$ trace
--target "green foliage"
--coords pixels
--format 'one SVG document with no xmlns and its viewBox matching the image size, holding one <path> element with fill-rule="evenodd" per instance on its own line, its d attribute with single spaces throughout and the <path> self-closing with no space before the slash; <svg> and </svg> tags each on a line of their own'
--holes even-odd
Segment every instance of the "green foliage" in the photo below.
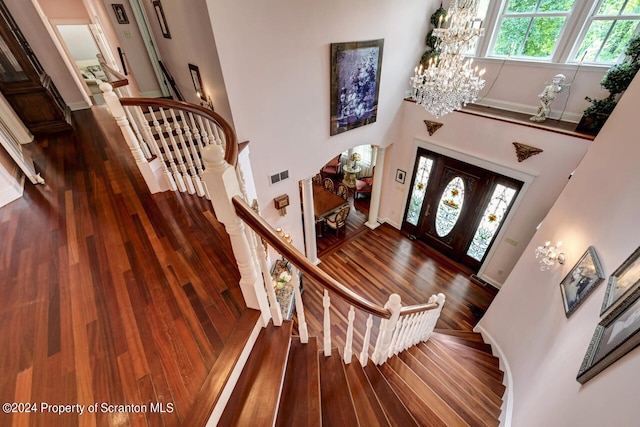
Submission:
<svg viewBox="0 0 640 427">
<path fill-rule="evenodd" d="M 614 96 L 623 92 L 624 92 L 629 85 L 640 68 L 640 63 L 636 62 L 624 62 L 610 68 L 603 78 L 601 82 L 602 87 L 606 89 Z"/>
<path fill-rule="evenodd" d="M 437 42 L 438 38 L 433 35 L 433 28 L 427 35 L 425 39 L 426 49 L 424 53 L 421 58 L 420 63 L 423 67 L 427 67 L 428 63 L 431 58 L 437 58 L 440 52 L 436 47 Z M 434 28 L 438 28 L 442 21 L 440 20 L 441 16 L 443 21 L 445 17 L 447 12 L 441 5 L 430 17 L 430 22 Z"/>
<path fill-rule="evenodd" d="M 441 16 L 443 21 L 446 16 L 447 12 L 441 5 L 430 18 L 430 22 L 434 28 L 439 28 L 440 18 Z"/>
<path fill-rule="evenodd" d="M 584 111 L 584 115 L 588 116 L 609 115 L 614 109 L 617 103 L 612 97 L 610 97 L 600 100 L 593 99 L 588 97 L 584 98 L 593 104 Z"/>
<path fill-rule="evenodd" d="M 640 33 L 629 40 L 625 54 L 629 57 L 630 61 L 634 63 L 640 60 Z"/>
<path fill-rule="evenodd" d="M 552 53 L 558 36 L 565 21 L 564 17 L 511 17 L 503 19 L 494 48 L 494 53 L 500 55 L 524 56 L 538 58 L 544 58 L 549 57 Z"/>
</svg>

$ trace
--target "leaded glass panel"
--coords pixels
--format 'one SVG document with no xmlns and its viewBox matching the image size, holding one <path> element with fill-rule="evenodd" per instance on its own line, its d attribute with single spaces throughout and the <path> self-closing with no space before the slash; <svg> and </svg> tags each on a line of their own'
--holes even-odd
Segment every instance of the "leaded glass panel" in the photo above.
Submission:
<svg viewBox="0 0 640 427">
<path fill-rule="evenodd" d="M 417 226 L 429 178 L 433 164 L 433 159 L 422 156 L 420 156 L 417 170 L 415 175 L 415 179 L 409 204 L 406 217 L 406 221 L 412 225 Z"/>
<path fill-rule="evenodd" d="M 513 198 L 516 193 L 516 189 L 511 188 L 498 184 L 495 189 L 488 205 L 483 215 L 467 253 L 469 257 L 481 262 L 485 254 L 504 218 Z"/>
<path fill-rule="evenodd" d="M 443 237 L 449 234 L 459 219 L 460 213 L 464 200 L 465 187 L 463 180 L 459 177 L 454 177 L 447 185 L 441 197 L 435 219 L 436 231 L 439 237 Z"/>
</svg>

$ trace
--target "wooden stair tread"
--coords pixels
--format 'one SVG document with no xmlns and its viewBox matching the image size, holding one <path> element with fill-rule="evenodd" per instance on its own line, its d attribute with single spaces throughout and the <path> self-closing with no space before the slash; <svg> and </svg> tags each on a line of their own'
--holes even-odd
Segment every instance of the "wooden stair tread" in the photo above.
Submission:
<svg viewBox="0 0 640 427">
<path fill-rule="evenodd" d="M 326 357 L 321 353 L 319 362 L 320 370 L 321 395 L 322 405 L 322 424 L 327 427 L 338 426 L 359 426 L 356 412 L 351 397 L 345 372 L 343 363 L 338 351 L 335 347 L 331 352 L 331 356 Z"/>
<path fill-rule="evenodd" d="M 476 367 L 472 366 L 456 357 L 452 359 L 451 352 L 432 341 L 425 343 L 420 343 L 417 347 L 428 355 L 430 351 L 437 356 L 442 362 L 446 361 L 451 365 L 458 365 L 458 372 L 464 372 L 463 378 L 467 379 L 476 388 L 485 392 L 487 396 L 498 406 L 502 406 L 502 397 L 504 393 L 505 387 L 502 383 L 497 381 L 493 378 L 486 375 L 484 371 Z M 455 370 L 452 374 L 456 372 Z"/>
<path fill-rule="evenodd" d="M 256 310 L 247 309 L 239 319 L 234 329 L 230 334 L 218 358 L 210 370 L 193 403 L 184 420 L 183 425 L 204 425 L 209 418 L 215 405 L 219 399 L 224 388 L 246 344 L 260 317 L 260 312 Z"/>
<path fill-rule="evenodd" d="M 395 427 L 403 427 L 418 426 L 417 422 L 395 392 L 393 390 L 383 375 L 375 364 L 370 359 L 368 363 L 363 369 L 382 406 L 383 409 L 387 415 L 391 425 Z"/>
<path fill-rule="evenodd" d="M 352 356 L 351 363 L 345 365 L 344 367 L 348 382 L 353 402 L 360 425 L 370 427 L 381 426 L 389 426 L 391 425 L 382 407 L 357 358 Z"/>
<path fill-rule="evenodd" d="M 485 426 L 498 426 L 498 420 L 494 415 L 490 413 L 468 392 L 450 379 L 445 373 L 446 369 L 451 369 L 447 366 L 441 367 L 433 363 L 424 363 L 426 358 L 420 359 L 416 358 L 410 351 L 405 351 L 397 356 L 410 368 L 454 410 L 470 425 Z"/>
<path fill-rule="evenodd" d="M 431 339 L 436 339 L 441 340 L 445 342 L 449 342 L 467 346 L 483 352 L 493 356 L 492 349 L 491 345 L 487 344 L 482 341 L 477 341 L 475 338 L 471 339 L 464 337 L 434 332 L 431 336 Z"/>
<path fill-rule="evenodd" d="M 322 422 L 321 417 L 320 380 L 317 337 L 310 337 L 308 344 L 302 344 L 299 337 L 295 336 L 292 339 L 277 418 L 275 426 L 320 426 Z"/>
<path fill-rule="evenodd" d="M 483 352 L 463 345 L 458 343 L 448 342 L 444 342 L 440 340 L 431 340 L 434 344 L 450 351 L 455 352 L 457 360 L 462 364 L 473 366 L 474 369 L 482 370 L 486 375 L 500 383 L 502 383 L 504 374 L 499 367 L 499 360 L 495 356 L 491 356 Z"/>
<path fill-rule="evenodd" d="M 484 343 L 484 340 L 481 334 L 476 332 L 470 331 L 459 330 L 438 328 L 434 328 L 433 334 L 437 334 L 463 338 L 470 341 L 475 341 Z"/>
<path fill-rule="evenodd" d="M 450 407 L 447 403 L 408 366 L 399 357 L 395 356 L 386 361 L 388 362 L 380 367 L 394 389 L 403 399 L 407 407 L 422 425 L 466 426 L 467 424 L 455 410 Z"/>
<path fill-rule="evenodd" d="M 273 425 L 275 419 L 289 348 L 291 337 L 292 322 L 287 321 L 280 327 L 275 327 L 271 323 L 261 331 L 228 403 L 220 419 L 219 425 L 251 425 L 262 426 Z"/>
<path fill-rule="evenodd" d="M 485 396 L 486 392 L 493 393 L 489 390 L 479 390 L 476 383 L 478 380 L 474 377 L 470 382 L 465 376 L 466 371 L 460 368 L 458 364 L 454 362 L 449 365 L 449 361 L 444 361 L 432 352 L 423 352 L 419 347 L 412 347 L 406 351 L 415 358 L 436 378 L 441 382 L 451 388 L 464 402 L 471 409 L 477 413 L 487 414 L 488 418 L 493 417 L 497 418 L 501 415 L 500 400 L 493 401 Z"/>
</svg>

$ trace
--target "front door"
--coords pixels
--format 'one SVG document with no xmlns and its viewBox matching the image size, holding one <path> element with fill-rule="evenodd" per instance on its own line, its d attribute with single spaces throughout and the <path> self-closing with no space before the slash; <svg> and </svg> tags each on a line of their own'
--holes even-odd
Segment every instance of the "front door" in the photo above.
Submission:
<svg viewBox="0 0 640 427">
<path fill-rule="evenodd" d="M 412 191 L 409 197 L 403 228 L 412 235 L 428 244 L 451 259 L 477 271 L 502 223 L 522 183 L 476 166 L 419 148 L 417 162 L 412 178 Z"/>
</svg>

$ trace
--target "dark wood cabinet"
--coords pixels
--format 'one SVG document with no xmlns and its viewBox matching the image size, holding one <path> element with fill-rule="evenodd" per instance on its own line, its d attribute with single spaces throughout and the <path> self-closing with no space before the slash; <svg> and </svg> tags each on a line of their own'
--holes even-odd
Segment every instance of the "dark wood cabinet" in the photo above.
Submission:
<svg viewBox="0 0 640 427">
<path fill-rule="evenodd" d="M 51 79 L 42 67 L 2 0 L 0 0 L 0 91 L 29 130 L 35 135 L 71 130 L 69 110 L 57 90 Z"/>
</svg>

